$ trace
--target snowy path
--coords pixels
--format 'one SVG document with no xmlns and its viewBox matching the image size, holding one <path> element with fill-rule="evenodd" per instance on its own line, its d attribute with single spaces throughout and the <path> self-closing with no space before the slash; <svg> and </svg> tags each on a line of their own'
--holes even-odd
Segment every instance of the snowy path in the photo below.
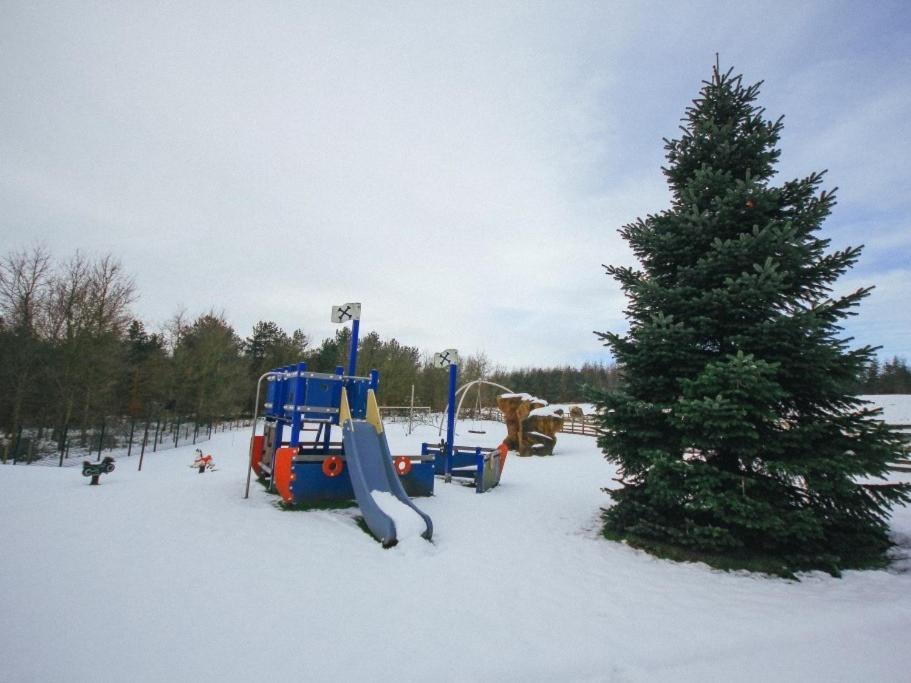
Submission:
<svg viewBox="0 0 911 683">
<path fill-rule="evenodd" d="M 415 537 L 385 551 L 354 524 L 356 511 L 282 512 L 258 485 L 243 501 L 247 432 L 220 434 L 207 444 L 219 471 L 200 475 L 191 469 L 193 446 L 148 456 L 139 474 L 135 458 L 120 458 L 117 470 L 91 488 L 75 469 L 0 466 L 0 681 L 354 680 L 377 681 L 450 681 L 857 680 L 898 681 L 911 679 L 911 653 L 905 644 L 911 623 L 911 572 L 848 572 L 842 580 L 815 573 L 796 583 L 662 561 L 598 537 L 599 508 L 609 500 L 600 490 L 614 474 L 588 437 L 562 435 L 554 458 L 508 459 L 501 486 L 487 495 L 438 480 L 435 497 L 418 501 L 434 522 L 434 544 Z M 392 453 L 417 452 L 421 440 L 437 440 L 429 427 L 408 439 L 399 425 L 387 425 Z M 900 509 L 893 523 L 897 533 L 911 538 L 911 510 Z M 491 426 L 485 436 L 464 434 L 459 443 L 499 442 L 501 427 Z"/>
</svg>

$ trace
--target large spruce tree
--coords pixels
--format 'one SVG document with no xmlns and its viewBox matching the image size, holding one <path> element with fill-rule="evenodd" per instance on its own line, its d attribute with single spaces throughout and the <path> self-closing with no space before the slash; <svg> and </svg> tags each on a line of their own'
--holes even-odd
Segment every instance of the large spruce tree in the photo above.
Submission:
<svg viewBox="0 0 911 683">
<path fill-rule="evenodd" d="M 786 571 L 816 567 L 831 571 L 883 561 L 890 545 L 887 520 L 892 505 L 909 500 L 907 487 L 868 483 L 882 476 L 901 448 L 897 438 L 875 416 L 879 413 L 851 394 L 861 373 L 873 357 L 874 347 L 852 349 L 840 326 L 870 289 L 833 297 L 833 283 L 858 260 L 860 247 L 828 252 L 829 240 L 819 237 L 820 226 L 835 204 L 832 191 L 821 190 L 822 172 L 773 186 L 782 120 L 768 120 L 755 104 L 760 84 L 744 86 L 740 77 L 716 69 L 685 114 L 681 137 L 665 142 L 668 164 L 664 169 L 672 194 L 671 208 L 621 228 L 642 267 L 606 267 L 628 296 L 628 334 L 599 333 L 619 363 L 625 379 L 623 390 L 600 395 L 604 433 L 599 442 L 609 460 L 619 465 L 621 488 L 609 492 L 615 503 L 606 514 L 606 533 L 648 548 L 683 548 L 688 556 L 733 556 L 748 566 L 759 557 Z"/>
</svg>

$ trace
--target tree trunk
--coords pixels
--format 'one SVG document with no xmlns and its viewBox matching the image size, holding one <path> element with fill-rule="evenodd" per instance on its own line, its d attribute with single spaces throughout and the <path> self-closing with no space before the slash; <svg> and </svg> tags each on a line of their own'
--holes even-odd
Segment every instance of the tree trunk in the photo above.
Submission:
<svg viewBox="0 0 911 683">
<path fill-rule="evenodd" d="M 81 428 L 81 435 L 82 445 L 85 446 L 88 444 L 88 438 L 87 433 L 89 418 L 90 395 L 90 391 L 86 389 Z"/>
</svg>

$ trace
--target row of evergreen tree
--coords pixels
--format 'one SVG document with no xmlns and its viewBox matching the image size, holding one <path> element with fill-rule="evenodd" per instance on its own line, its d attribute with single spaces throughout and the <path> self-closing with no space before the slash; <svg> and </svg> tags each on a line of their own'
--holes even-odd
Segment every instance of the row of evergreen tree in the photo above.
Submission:
<svg viewBox="0 0 911 683">
<path fill-rule="evenodd" d="M 184 312 L 176 315 L 158 331 L 152 332 L 130 310 L 137 293 L 134 282 L 111 255 L 94 259 L 78 253 L 65 262 L 55 261 L 46 249 L 38 247 L 0 257 L 0 416 L 4 433 L 13 435 L 22 427 L 51 427 L 55 433 L 91 430 L 109 418 L 153 419 L 163 413 L 203 422 L 250 413 L 257 378 L 267 370 L 305 360 L 310 370 L 331 372 L 339 365 L 347 367 L 351 331 L 347 326 L 315 345 L 303 330 L 286 331 L 271 321 L 259 321 L 243 339 L 223 316 L 210 311 L 191 320 Z M 359 369 L 363 373 L 374 367 L 382 373 L 378 400 L 385 405 L 408 405 L 414 385 L 415 403 L 441 410 L 447 401 L 447 374 L 431 366 L 429 355 L 417 348 L 371 332 L 361 335 L 359 342 Z M 580 367 L 501 369 L 481 353 L 465 358 L 460 376 L 463 381 L 486 377 L 515 390 L 530 392 L 552 401 L 580 400 L 584 385 L 610 390 L 617 382 L 614 366 L 589 363 Z M 494 391 L 481 393 L 482 404 L 493 405 Z"/>
<path fill-rule="evenodd" d="M 904 359 L 896 357 L 881 364 L 875 359 L 861 376 L 857 393 L 866 394 L 911 394 L 911 370 Z"/>
<path fill-rule="evenodd" d="M 529 393 L 553 403 L 567 403 L 585 400 L 588 388 L 604 391 L 613 391 L 620 383 L 620 372 L 616 365 L 610 364 L 587 362 L 580 367 L 565 366 L 545 368 L 537 367 L 526 367 L 508 371 L 500 370 L 491 373 L 491 380 L 513 390 Z"/>
</svg>

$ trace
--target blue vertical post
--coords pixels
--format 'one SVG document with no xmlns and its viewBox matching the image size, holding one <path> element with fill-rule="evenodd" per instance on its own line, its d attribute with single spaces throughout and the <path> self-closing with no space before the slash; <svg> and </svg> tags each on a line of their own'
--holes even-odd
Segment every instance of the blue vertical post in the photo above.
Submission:
<svg viewBox="0 0 911 683">
<path fill-rule="evenodd" d="M 280 374 L 276 382 L 275 400 L 276 404 L 273 409 L 276 417 L 275 432 L 275 440 L 276 448 L 280 447 L 282 443 L 282 436 L 284 423 L 282 419 L 285 414 L 284 406 L 287 400 L 287 381 L 285 374 L 291 370 L 290 366 L 285 366 L 278 369 Z"/>
<path fill-rule="evenodd" d="M 300 406 L 305 405 L 305 381 L 303 374 L 306 370 L 306 363 L 300 361 L 296 367 L 296 373 L 297 375 L 294 379 L 291 404 L 293 412 L 291 418 L 291 427 L 290 446 L 299 446 L 300 442 L 300 435 L 302 419 L 302 414 L 299 409 Z"/>
<path fill-rule="evenodd" d="M 325 425 L 323 444 L 323 452 L 327 453 L 330 447 L 331 439 L 331 422 L 327 422 Z M 340 365 L 335 367 L 335 374 L 339 376 L 344 376 L 344 367 Z M 340 406 L 340 393 L 342 389 L 340 387 L 339 392 L 339 397 L 338 401 Z"/>
<path fill-rule="evenodd" d="M 328 422 L 324 424 L 323 441 L 323 453 L 328 452 L 329 447 L 330 443 L 331 423 Z"/>
<path fill-rule="evenodd" d="M 370 389 L 376 392 L 378 387 L 378 383 L 379 373 L 375 368 L 370 371 L 370 383 L 369 385 Z"/>
<path fill-rule="evenodd" d="M 274 369 L 275 375 L 272 380 L 273 384 L 271 391 L 271 398 L 272 406 L 270 409 L 270 415 L 275 418 L 281 417 L 283 409 L 282 398 L 282 387 L 284 367 L 279 367 Z"/>
<path fill-rule="evenodd" d="M 264 404 L 264 416 L 270 416 L 274 415 L 274 411 L 277 382 L 273 376 L 267 377 L 267 385 L 266 396 Z M 272 372 L 276 372 L 277 370 L 273 368 Z"/>
<path fill-rule="evenodd" d="M 349 356 L 349 361 L 348 376 L 356 376 L 358 339 L 359 331 L 359 319 L 354 319 L 352 327 L 351 344 Z"/>
<path fill-rule="evenodd" d="M 287 418 L 285 407 L 292 398 L 289 390 L 291 385 L 290 378 L 286 376 L 295 370 L 294 366 L 283 366 L 280 370 L 281 374 L 278 380 L 278 384 L 276 394 L 278 404 L 276 408 L 275 437 L 275 451 L 282 446 L 283 440 L 284 423 Z M 275 469 L 275 461 L 273 457 L 272 468 L 269 485 L 269 491 L 274 491 Z"/>
<path fill-rule="evenodd" d="M 446 474 L 447 478 L 451 476 L 454 441 L 455 414 L 456 408 L 455 397 L 458 374 L 458 366 L 452 362 L 449 367 L 449 389 L 447 425 L 446 454 Z"/>
</svg>

